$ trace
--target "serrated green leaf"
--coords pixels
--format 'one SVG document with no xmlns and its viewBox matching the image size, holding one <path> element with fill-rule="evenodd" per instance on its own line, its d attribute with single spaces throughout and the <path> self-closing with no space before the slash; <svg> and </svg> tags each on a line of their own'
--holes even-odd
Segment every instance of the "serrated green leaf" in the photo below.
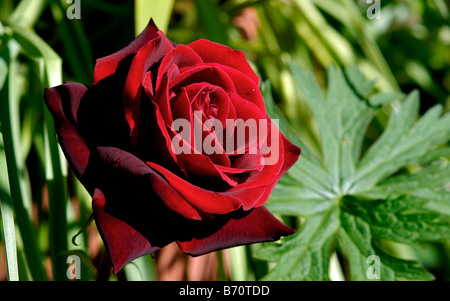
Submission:
<svg viewBox="0 0 450 301">
<path fill-rule="evenodd" d="M 289 124 L 285 116 L 277 106 L 273 98 L 272 94 L 272 90 L 269 82 L 267 81 L 261 84 L 261 92 L 264 100 L 266 111 L 271 119 L 277 119 L 279 122 L 280 130 L 286 137 L 288 139 L 294 144 L 302 148 L 302 154 L 307 154 L 307 156 L 314 159 L 312 153 L 304 143 L 300 140 L 299 136 L 295 131 Z"/>
<path fill-rule="evenodd" d="M 373 90 L 375 85 L 375 81 L 367 81 L 364 76 L 360 69 L 356 66 L 351 66 L 346 69 L 345 74 L 348 80 L 348 82 L 352 89 L 354 89 L 357 94 L 362 98 L 366 98 L 370 95 Z"/>
<path fill-rule="evenodd" d="M 341 221 L 342 227 L 339 231 L 338 236 L 338 240 L 340 248 L 344 255 L 349 267 L 349 273 L 348 278 L 352 280 L 362 281 L 379 280 L 383 281 L 402 280 L 432 280 L 434 277 L 421 267 L 418 262 L 400 259 L 389 254 L 373 243 L 371 229 L 368 223 L 358 217 L 344 211 L 341 214 Z"/>
<path fill-rule="evenodd" d="M 363 200 L 348 196 L 343 199 L 343 203 L 347 211 L 363 220 L 370 225 L 371 232 L 376 237 L 405 243 L 409 243 L 415 241 L 440 241 L 450 239 L 450 217 L 426 210 L 424 206 L 427 202 L 427 200 L 407 196 L 391 200 Z"/>
<path fill-rule="evenodd" d="M 404 95 L 405 94 L 401 93 L 383 92 L 372 95 L 368 100 L 371 105 L 375 107 L 377 106 L 381 106 L 386 105 L 390 103 L 403 97 Z"/>
<path fill-rule="evenodd" d="M 438 148 L 429 150 L 427 153 L 417 159 L 417 163 L 423 164 L 426 163 L 432 162 L 438 160 L 442 160 L 446 162 L 450 161 L 450 147 L 446 147 L 442 148 Z"/>
<path fill-rule="evenodd" d="M 338 208 L 335 206 L 323 213 L 308 217 L 298 233 L 288 238 L 282 240 L 282 244 L 270 243 L 263 245 L 254 256 L 269 261 L 278 261 L 277 265 L 266 276 L 263 280 L 324 280 L 328 279 L 329 262 L 331 251 L 331 244 L 334 240 L 334 236 L 339 227 Z"/>
<path fill-rule="evenodd" d="M 344 73 L 339 71 L 331 65 L 328 72 L 327 98 L 325 99 L 317 84 L 311 75 L 307 75 L 298 67 L 294 65 L 291 68 L 297 83 L 304 93 L 307 102 L 314 114 L 319 128 L 324 166 L 325 170 L 331 175 L 332 183 L 332 190 L 336 193 L 345 193 L 351 185 L 355 170 L 355 165 L 360 155 L 363 138 L 367 127 L 374 115 L 374 110 L 369 102 L 363 99 L 373 89 L 373 83 L 365 81 L 360 72 L 353 68 L 347 69 L 347 79 Z M 348 79 L 363 90 L 355 91 L 357 88 L 349 86 Z M 358 97 L 359 93 L 364 95 Z"/>
<path fill-rule="evenodd" d="M 429 110 L 422 118 L 415 122 L 418 111 L 419 102 L 418 93 L 414 92 L 407 97 L 402 105 L 392 113 L 389 123 L 384 133 L 368 151 L 362 160 L 358 163 L 355 180 L 351 191 L 353 192 L 368 189 L 372 187 L 378 182 L 408 164 L 416 162 L 426 155 L 428 149 L 445 142 L 449 140 L 450 136 L 450 113 L 441 118 L 440 117 L 442 110 L 441 106 L 436 106 Z"/>
<path fill-rule="evenodd" d="M 427 271 L 421 266 L 419 262 L 410 260 L 406 260 L 397 258 L 389 254 L 375 244 L 374 248 L 382 263 L 389 267 L 395 274 L 395 278 L 399 280 L 413 280 L 428 281 L 436 279 L 432 274 Z"/>
<path fill-rule="evenodd" d="M 447 162 L 439 162 L 439 161 L 434 164 L 417 172 L 418 173 L 402 175 L 390 178 L 380 183 L 377 188 L 382 190 L 388 193 L 392 191 L 407 193 L 409 193 L 416 189 L 425 187 L 431 189 L 436 188 L 440 188 L 446 184 L 450 182 L 450 170 L 449 166 Z"/>
<path fill-rule="evenodd" d="M 316 233 L 322 233 L 324 225 L 323 220 L 338 203 L 342 212 L 337 224 L 339 247 L 348 265 L 343 268 L 350 280 L 369 280 L 378 278 L 367 272 L 372 270 L 370 256 L 374 255 L 382 261 L 380 275 L 383 280 L 409 279 L 430 280 L 433 276 L 420 267 L 417 262 L 394 257 L 386 252 L 378 241 L 385 239 L 408 244 L 418 241 L 441 241 L 450 238 L 450 203 L 448 190 L 450 186 L 450 170 L 447 165 L 450 148 L 440 146 L 450 140 L 450 114 L 442 116 L 442 106 L 434 106 L 419 119 L 419 94 L 414 92 L 406 96 L 403 101 L 398 101 L 403 95 L 399 93 L 382 93 L 372 94 L 373 82 L 366 81 L 357 69 L 351 68 L 339 72 L 334 66 L 329 67 L 326 93 L 323 93 L 313 76 L 294 65 L 292 71 L 295 81 L 302 91 L 316 121 L 320 138 L 321 158 L 316 158 L 305 152 L 275 188 L 267 204 L 268 209 L 276 213 L 306 217 L 306 221 L 297 235 L 282 240 L 282 244 L 267 244 L 256 254 L 260 257 L 278 263 L 267 276 L 268 280 L 282 279 L 296 280 L 315 279 L 318 274 L 325 280 L 323 263 L 328 261 L 323 250 L 330 251 L 327 240 L 321 240 L 320 248 L 315 242 Z M 361 151 L 367 129 L 377 110 L 388 103 L 393 107 L 388 123 L 382 134 L 365 152 L 361 159 Z M 287 120 L 280 118 L 280 129 Z M 318 272 L 312 272 L 312 267 L 318 267 Z M 272 102 L 266 107 L 271 111 Z M 292 137 L 296 131 L 290 131 Z M 410 170 L 409 164 L 414 164 Z"/>
<path fill-rule="evenodd" d="M 358 218 L 343 211 L 341 214 L 341 222 L 342 228 L 339 229 L 338 236 L 338 240 L 341 251 L 344 255 L 348 265 L 349 274 L 347 278 L 358 281 L 371 280 L 377 280 L 382 277 L 385 280 L 393 280 L 393 276 L 392 273 L 386 273 L 385 269 L 380 268 L 380 271 L 377 271 L 379 277 L 367 278 L 367 272 L 369 267 L 366 260 L 371 256 L 377 256 L 371 244 L 372 237 L 371 235 L 369 226 Z"/>
<path fill-rule="evenodd" d="M 314 198 L 316 196 L 306 189 L 298 186 L 288 185 L 277 185 L 274 189 L 269 200 L 265 205 L 271 212 L 281 214 L 290 215 L 307 216 L 316 214 L 327 210 L 334 204 L 332 200 L 318 196 Z"/>
</svg>

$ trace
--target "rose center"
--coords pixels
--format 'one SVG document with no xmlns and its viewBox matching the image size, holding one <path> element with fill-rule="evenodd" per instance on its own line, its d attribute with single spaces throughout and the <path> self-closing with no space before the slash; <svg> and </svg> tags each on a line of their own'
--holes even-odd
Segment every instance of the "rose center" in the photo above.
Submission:
<svg viewBox="0 0 450 301">
<path fill-rule="evenodd" d="M 218 107 L 216 103 L 214 101 L 215 96 L 214 94 L 207 91 L 202 91 L 199 95 L 197 101 L 198 106 L 199 108 L 204 114 L 208 119 L 215 119 L 217 115 L 218 111 Z"/>
</svg>

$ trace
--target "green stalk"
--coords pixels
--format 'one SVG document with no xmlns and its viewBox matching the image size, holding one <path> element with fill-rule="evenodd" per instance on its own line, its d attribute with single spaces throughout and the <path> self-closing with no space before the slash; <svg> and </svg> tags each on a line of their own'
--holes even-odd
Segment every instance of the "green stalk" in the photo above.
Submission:
<svg viewBox="0 0 450 301">
<path fill-rule="evenodd" d="M 89 41 L 84 31 L 80 20 L 69 20 L 66 16 L 66 11 L 68 6 L 65 0 L 52 0 L 50 4 L 50 8 L 58 28 L 59 35 L 63 43 L 65 52 L 74 74 L 74 80 L 88 85 L 92 84 L 92 80 L 94 67 L 94 62 L 93 55 L 90 48 Z"/>
<path fill-rule="evenodd" d="M 230 249 L 229 248 L 231 260 L 231 272 L 230 277 L 232 281 L 245 281 L 249 280 L 248 277 L 248 266 L 246 254 L 246 247 L 244 246 L 238 246 Z"/>
<path fill-rule="evenodd" d="M 328 55 L 330 55 L 333 60 L 342 66 L 346 66 L 354 64 L 356 61 L 356 57 L 349 42 L 333 28 L 329 24 L 314 4 L 309 0 L 294 0 L 295 4 L 296 12 L 300 13 L 301 17 L 305 22 L 308 29 L 311 33 L 311 37 L 314 37 L 320 41 L 319 43 L 323 45 L 323 48 Z M 318 49 L 312 48 L 313 53 L 319 50 Z M 303 34 L 301 31 L 297 30 L 299 34 Z M 308 42 L 309 38 L 304 40 Z"/>
<path fill-rule="evenodd" d="M 68 234 L 66 209 L 68 196 L 67 195 L 67 184 L 66 179 L 61 162 L 60 151 L 53 125 L 53 120 L 51 114 L 45 110 L 45 138 L 46 160 L 46 176 L 49 192 L 49 219 L 50 241 L 50 248 L 53 266 L 54 281 L 67 280 L 66 273 L 66 258 L 58 255 L 68 250 Z"/>
<path fill-rule="evenodd" d="M 7 267 L 8 279 L 11 281 L 19 281 L 19 271 L 17 257 L 17 252 L 15 232 L 15 227 L 12 203 L 9 190 L 9 182 L 7 174 L 7 167 L 3 144 L 3 138 L 0 132 L 0 209 L 2 220 L 5 244 Z"/>
<path fill-rule="evenodd" d="M 19 24 L 24 27 L 31 28 L 36 24 L 45 8 L 48 0 L 22 0 L 16 8 L 12 13 L 8 21 L 12 24 Z"/>
<path fill-rule="evenodd" d="M 19 97 L 18 92 L 23 88 L 17 87 L 18 64 L 17 59 L 20 47 L 14 40 L 10 40 L 6 48 L 1 55 L 7 62 L 9 69 L 5 84 L 0 93 L 0 120 L 4 143 L 4 149 L 8 171 L 8 175 L 12 204 L 21 236 L 23 241 L 25 254 L 32 276 L 34 280 L 46 280 L 47 278 L 41 260 L 41 255 L 36 238 L 36 231 L 33 227 L 29 213 L 26 208 L 25 205 L 30 196 L 26 195 L 24 175 L 24 160 L 22 157 L 22 149 L 20 143 L 20 134 Z"/>
<path fill-rule="evenodd" d="M 128 281 L 156 281 L 157 279 L 155 261 L 150 255 L 146 255 L 138 258 L 134 260 L 129 264 L 124 267 L 124 271 Z"/>
<path fill-rule="evenodd" d="M 382 53 L 374 37 L 368 29 L 359 9 L 354 1 L 350 0 L 340 0 L 348 12 L 348 15 L 355 31 L 357 35 L 357 39 L 364 53 L 380 72 L 390 85 L 390 88 L 395 92 L 400 92 L 401 90 L 394 75 L 393 74 Z"/>
<path fill-rule="evenodd" d="M 50 244 L 53 272 L 55 280 L 67 280 L 66 273 L 67 265 L 64 256 L 57 256 L 68 250 L 67 216 L 66 209 L 68 197 L 67 188 L 67 167 L 61 150 L 57 141 L 51 114 L 45 108 L 44 113 L 44 124 L 46 168 L 46 178 L 49 191 L 49 212 Z M 43 63 L 37 73 L 42 75 L 41 81 L 43 87 L 52 87 L 61 84 L 62 80 L 62 62 L 58 55 L 33 31 L 16 25 L 12 26 L 16 39 L 22 46 L 26 55 Z"/>
</svg>

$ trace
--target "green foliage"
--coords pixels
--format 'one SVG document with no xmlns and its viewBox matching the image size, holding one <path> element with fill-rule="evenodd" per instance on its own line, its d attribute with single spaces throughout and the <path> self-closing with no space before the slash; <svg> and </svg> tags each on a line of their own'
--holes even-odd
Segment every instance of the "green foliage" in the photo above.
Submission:
<svg viewBox="0 0 450 301">
<path fill-rule="evenodd" d="M 292 71 L 317 122 L 321 151 L 318 157 L 306 149 L 296 164 L 288 173 L 288 178 L 280 183 L 273 193 L 267 206 L 273 212 L 283 214 L 295 214 L 305 218 L 298 233 L 277 243 L 266 244 L 256 253 L 257 257 L 278 263 L 265 278 L 269 280 L 328 280 L 329 257 L 336 249 L 344 256 L 346 278 L 353 280 L 371 280 L 367 273 L 369 267 L 368 258 L 374 255 L 380 259 L 379 277 L 383 280 L 405 279 L 412 280 L 431 280 L 433 276 L 420 267 L 417 262 L 398 258 L 383 248 L 383 241 L 392 241 L 407 244 L 450 240 L 450 216 L 448 212 L 448 194 L 445 187 L 450 181 L 450 172 L 447 161 L 438 157 L 449 149 L 439 147 L 450 140 L 450 113 L 442 116 L 442 107 L 438 104 L 418 119 L 419 96 L 414 91 L 399 102 L 399 93 L 372 93 L 374 83 L 366 80 L 356 68 L 348 68 L 341 72 L 330 65 L 325 96 L 311 74 L 306 73 L 296 65 L 292 65 Z M 366 133 L 382 104 L 392 104 L 392 112 L 385 130 L 367 150 L 363 151 L 363 143 Z M 274 119 L 281 115 L 273 112 L 273 104 L 268 102 L 269 112 Z M 285 124 L 284 129 L 289 137 L 295 135 Z M 407 168 L 413 163 L 417 169 L 411 172 Z M 266 96 L 271 92 L 266 88 Z"/>
<path fill-rule="evenodd" d="M 70 3 L 64 0 L 2 0 L 0 6 L 0 208 L 0 246 L 6 249 L 8 280 L 30 280 L 65 279 L 67 255 L 78 255 L 81 259 L 83 280 L 108 279 L 110 271 L 91 255 L 92 242 L 87 238 L 85 225 L 92 213 L 90 196 L 68 170 L 59 149 L 48 112 L 43 105 L 42 89 L 69 80 L 91 85 L 95 59 L 114 52 L 130 42 L 152 17 L 169 38 L 178 43 L 185 44 L 200 38 L 206 38 L 244 51 L 261 78 L 264 97 L 269 115 L 280 120 L 281 131 L 295 144 L 302 147 L 300 159 L 274 189 L 267 207 L 287 224 L 297 228 L 297 233 L 276 243 L 239 247 L 226 254 L 219 253 L 219 263 L 224 264 L 230 254 L 231 280 L 322 280 L 337 279 L 329 270 L 342 270 L 346 279 L 353 280 L 411 280 L 449 279 L 450 271 L 449 261 L 450 171 L 448 167 L 450 125 L 449 107 L 450 77 L 450 35 L 448 3 L 442 0 L 381 1 L 381 19 L 369 19 L 366 14 L 369 3 L 353 0 L 169 0 L 125 0 L 113 3 L 103 0 L 81 1 L 81 20 L 65 18 Z M 124 268 L 124 278 L 131 280 L 153 280 L 157 278 L 154 260 L 148 257 L 138 259 Z M 238 27 L 234 21 L 243 15 L 247 28 Z M 255 26 L 254 36 L 241 33 Z M 220 279 L 226 279 L 225 269 L 220 267 Z"/>
</svg>

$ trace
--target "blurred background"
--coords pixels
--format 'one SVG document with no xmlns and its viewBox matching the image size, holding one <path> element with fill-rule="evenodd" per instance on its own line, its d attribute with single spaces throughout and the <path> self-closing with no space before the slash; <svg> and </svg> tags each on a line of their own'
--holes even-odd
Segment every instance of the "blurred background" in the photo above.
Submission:
<svg viewBox="0 0 450 301">
<path fill-rule="evenodd" d="M 58 152 L 51 119 L 43 105 L 42 92 L 44 87 L 57 85 L 64 81 L 75 81 L 91 86 L 95 59 L 112 53 L 124 47 L 145 27 L 151 16 L 172 42 L 183 44 L 205 38 L 243 51 L 263 81 L 270 81 L 274 99 L 304 141 L 317 146 L 317 136 L 308 109 L 302 100 L 288 67 L 292 61 L 313 72 L 319 83 L 324 83 L 326 70 L 331 63 L 340 66 L 358 65 L 368 79 L 375 80 L 378 91 L 401 91 L 405 93 L 418 89 L 421 96 L 421 112 L 440 102 L 446 111 L 450 111 L 450 5 L 448 0 L 204 0 L 77 0 L 0 0 L 0 68 L 0 88 L 8 65 L 10 74 L 5 84 L 14 86 L 0 95 L 0 115 L 8 110 L 11 129 L 11 144 L 16 157 L 8 160 L 17 167 L 17 174 L 10 184 L 14 209 L 20 280 L 66 279 L 65 271 L 57 271 L 52 263 L 67 259 L 68 250 L 81 258 L 83 280 L 258 280 L 268 271 L 268 263 L 252 258 L 252 246 L 239 247 L 189 259 L 172 244 L 152 255 L 143 257 L 128 265 L 116 275 L 112 275 L 108 258 L 94 224 L 87 224 L 92 211 L 90 198 L 69 170 Z M 450 280 L 449 248 L 443 244 L 427 244 L 415 248 L 423 263 L 439 280 Z M 0 280 L 7 280 L 7 273 L 4 225 L 0 231 Z M 4 107 L 7 99 L 14 100 L 15 106 Z M 68 200 L 66 206 L 55 201 L 62 198 Z M 0 177 L 7 173 L 1 166 Z"/>
</svg>

